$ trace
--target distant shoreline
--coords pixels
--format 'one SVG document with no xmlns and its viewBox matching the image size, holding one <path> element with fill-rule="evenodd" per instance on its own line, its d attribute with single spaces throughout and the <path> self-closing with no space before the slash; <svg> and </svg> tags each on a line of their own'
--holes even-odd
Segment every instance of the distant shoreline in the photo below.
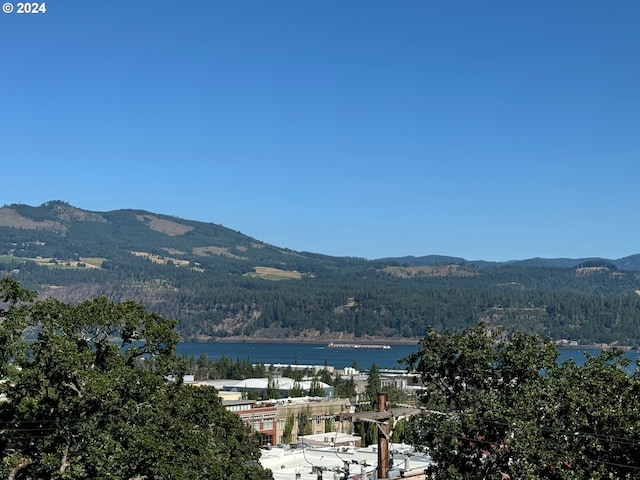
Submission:
<svg viewBox="0 0 640 480">
<path fill-rule="evenodd" d="M 609 350 L 614 348 L 618 348 L 622 350 L 627 351 L 637 350 L 637 347 L 616 345 L 605 344 L 583 345 L 568 344 L 556 343 L 556 347 L 564 349 L 579 350 Z"/>
<path fill-rule="evenodd" d="M 180 342 L 203 343 L 262 343 L 266 344 L 289 343 L 314 344 L 345 343 L 363 345 L 390 345 L 415 346 L 419 345 L 421 338 L 408 339 L 386 338 L 375 339 L 375 338 L 360 339 L 354 338 L 349 339 L 341 338 L 328 339 L 306 338 L 264 338 L 242 337 L 218 337 L 214 338 L 182 340 Z M 606 344 L 594 344 L 590 345 L 574 344 L 564 344 L 558 341 L 555 346 L 560 349 L 581 350 L 608 350 L 614 348 L 618 348 L 625 351 L 638 350 L 635 347 Z"/>
</svg>

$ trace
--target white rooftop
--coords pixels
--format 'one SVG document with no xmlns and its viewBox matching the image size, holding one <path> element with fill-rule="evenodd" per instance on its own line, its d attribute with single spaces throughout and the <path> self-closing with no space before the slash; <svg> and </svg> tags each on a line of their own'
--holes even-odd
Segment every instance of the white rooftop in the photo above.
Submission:
<svg viewBox="0 0 640 480">
<path fill-rule="evenodd" d="M 269 382 L 272 381 L 275 387 L 279 390 L 290 390 L 295 387 L 299 387 L 305 390 L 309 390 L 312 386 L 313 382 L 308 380 L 298 381 L 288 377 L 274 377 L 271 379 L 264 377 L 262 378 L 250 378 L 242 380 L 217 380 L 214 385 L 219 389 L 235 389 L 239 391 L 246 389 L 260 389 L 265 390 L 269 387 Z M 324 389 L 328 388 L 331 386 L 318 380 L 318 385 Z"/>
<path fill-rule="evenodd" d="M 322 469 L 322 480 L 344 480 L 345 466 L 348 465 L 349 471 L 348 479 L 377 479 L 377 447 L 358 448 L 340 447 L 323 447 L 317 448 L 309 447 L 302 449 L 271 448 L 270 450 L 262 450 L 260 462 L 263 467 L 272 470 L 274 480 L 319 480 L 318 469 Z M 432 463 L 429 457 L 424 454 L 417 452 L 410 446 L 402 444 L 391 444 L 390 448 L 393 464 L 389 469 L 389 479 L 408 478 L 414 480 L 424 479 L 424 470 Z M 300 477 L 295 476 L 300 473 Z M 366 476 L 362 477 L 363 472 Z"/>
</svg>

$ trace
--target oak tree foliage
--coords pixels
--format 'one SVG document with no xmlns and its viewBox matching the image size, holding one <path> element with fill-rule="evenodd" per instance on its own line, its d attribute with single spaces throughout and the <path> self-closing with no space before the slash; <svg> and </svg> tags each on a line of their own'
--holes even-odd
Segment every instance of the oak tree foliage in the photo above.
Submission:
<svg viewBox="0 0 640 480">
<path fill-rule="evenodd" d="M 588 356 L 581 366 L 573 361 L 557 363 L 557 348 L 552 342 L 533 335 L 518 333 L 508 337 L 498 330 L 491 330 L 481 323 L 460 333 L 428 331 L 417 352 L 406 358 L 412 368 L 422 376 L 423 389 L 419 399 L 424 413 L 411 421 L 407 431 L 411 442 L 427 449 L 435 462 L 432 472 L 435 479 L 549 479 L 553 480 L 627 479 L 640 478 L 640 385 L 636 374 L 620 349 L 604 351 L 599 356 Z"/>
<path fill-rule="evenodd" d="M 107 478 L 130 479 L 270 479 L 272 474 L 257 465 L 259 450 L 256 442 L 238 416 L 224 409 L 214 389 L 183 385 L 184 361 L 174 352 L 178 337 L 174 330 L 175 322 L 148 311 L 133 300 L 117 303 L 98 297 L 73 306 L 54 299 L 35 301 L 35 293 L 27 290 L 10 278 L 0 280 L 0 349 L 2 374 L 0 412 L 0 476 L 14 480 Z"/>
</svg>

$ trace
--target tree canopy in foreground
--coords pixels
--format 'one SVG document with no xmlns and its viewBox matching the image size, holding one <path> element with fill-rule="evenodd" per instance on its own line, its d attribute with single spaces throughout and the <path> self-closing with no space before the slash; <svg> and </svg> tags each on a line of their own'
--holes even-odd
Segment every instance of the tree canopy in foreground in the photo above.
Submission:
<svg viewBox="0 0 640 480">
<path fill-rule="evenodd" d="M 417 352 L 408 357 L 409 363 L 421 376 L 425 386 L 419 398 L 425 412 L 411 421 L 412 443 L 428 448 L 437 465 L 433 469 L 434 479 L 540 479 L 563 480 L 640 478 L 640 386 L 636 372 L 619 349 L 604 351 L 599 356 L 588 356 L 583 365 L 570 361 L 557 364 L 557 349 L 551 341 L 519 333 L 509 338 L 480 324 L 462 333 L 428 331 Z"/>
<path fill-rule="evenodd" d="M 196 479 L 265 480 L 273 478 L 270 471 L 261 468 L 257 462 L 259 451 L 256 440 L 236 415 L 224 409 L 214 389 L 185 386 L 181 381 L 185 363 L 174 352 L 178 337 L 174 331 L 175 323 L 149 311 L 136 302 L 114 303 L 100 297 L 72 306 L 53 299 L 35 302 L 35 294 L 6 276 L 0 282 L 0 392 L 0 446 L 2 453 L 0 476 L 11 479 L 75 479 L 98 478 L 133 479 Z"/>
</svg>

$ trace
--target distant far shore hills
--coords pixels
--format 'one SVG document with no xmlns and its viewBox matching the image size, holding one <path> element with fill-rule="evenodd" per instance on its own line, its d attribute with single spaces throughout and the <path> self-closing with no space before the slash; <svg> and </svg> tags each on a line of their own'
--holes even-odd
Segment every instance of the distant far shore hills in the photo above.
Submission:
<svg viewBox="0 0 640 480">
<path fill-rule="evenodd" d="M 25 230 L 47 230 L 65 234 L 71 223 L 87 221 L 98 223 L 109 222 L 109 218 L 118 215 L 132 213 L 152 230 L 172 236 L 180 236 L 205 223 L 136 209 L 127 209 L 102 212 L 84 210 L 61 200 L 53 200 L 36 207 L 24 204 L 6 204 L 0 208 L 0 227 L 7 227 Z M 522 260 L 493 261 L 487 260 L 469 260 L 462 257 L 439 255 L 388 257 L 371 259 L 370 262 L 392 263 L 409 267 L 430 266 L 454 264 L 472 264 L 479 268 L 502 265 L 563 268 L 574 268 L 583 264 L 598 265 L 631 271 L 640 271 L 640 252 L 616 259 L 609 259 L 602 257 L 567 258 L 551 258 L 535 257 Z M 296 252 L 287 248 L 273 246 L 245 236 L 237 232 L 241 236 L 255 241 L 262 246 L 270 246 L 285 252 L 314 255 L 329 258 L 331 257 L 320 253 Z M 228 251 L 221 254 L 232 256 Z M 208 224 L 223 228 L 222 225 Z"/>
<path fill-rule="evenodd" d="M 339 343 L 416 345 L 428 329 L 456 332 L 480 322 L 509 334 L 519 331 L 553 339 L 560 348 L 606 348 L 618 345 L 636 349 L 640 344 L 640 253 L 617 259 L 591 258 L 534 258 L 499 262 L 440 255 L 412 256 L 372 259 L 333 256 L 272 245 L 222 225 L 133 209 L 102 212 L 83 210 L 59 199 L 36 206 L 17 204 L 0 206 L 0 276 L 8 274 L 43 298 L 54 298 L 73 305 L 101 295 L 113 301 L 136 301 L 160 315 L 177 320 L 176 331 L 184 342 L 256 342 Z"/>
</svg>

